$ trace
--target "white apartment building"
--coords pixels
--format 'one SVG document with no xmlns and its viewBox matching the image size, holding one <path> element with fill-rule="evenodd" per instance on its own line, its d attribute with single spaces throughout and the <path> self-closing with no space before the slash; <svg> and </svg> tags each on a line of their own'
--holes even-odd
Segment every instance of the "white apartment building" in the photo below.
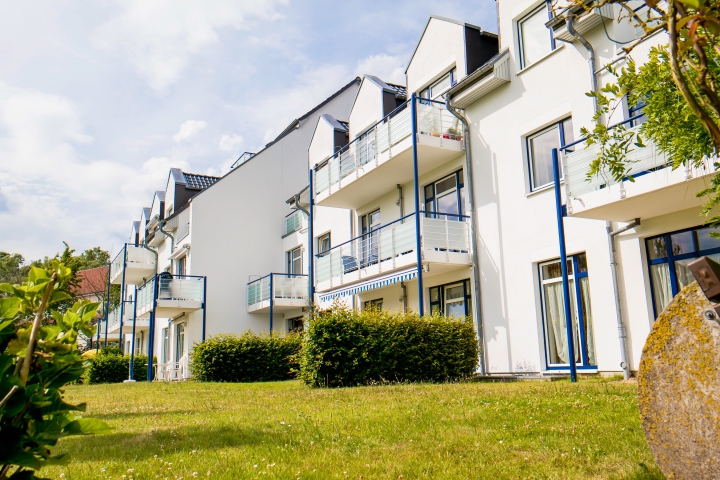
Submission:
<svg viewBox="0 0 720 480">
<path fill-rule="evenodd" d="M 430 18 L 407 67 L 405 85 L 394 85 L 369 74 L 354 80 L 295 122 L 261 152 L 244 155 L 232 171 L 220 179 L 172 171 L 166 190 L 158 192 L 133 229 L 126 256 L 113 264 L 112 282 L 129 285 L 122 332 L 138 352 L 151 347 L 159 362 L 158 377 L 186 378 L 188 350 L 208 335 L 245 331 L 288 331 L 302 327 L 311 301 L 324 309 L 337 301 L 358 309 L 373 307 L 472 317 L 482 346 L 482 374 L 565 374 L 570 368 L 557 222 L 562 221 L 567 252 L 574 363 L 579 372 L 605 374 L 637 370 L 644 341 L 658 313 L 691 278 L 685 264 L 700 255 L 720 255 L 720 241 L 710 238 L 699 214 L 701 201 L 693 195 L 705 186 L 713 169 L 674 171 L 653 144 L 632 151 L 634 182 L 617 183 L 600 177 L 589 182 L 584 177 L 597 149 L 584 147 L 579 128 L 590 127 L 595 107 L 587 92 L 612 80 L 602 67 L 627 61 L 619 43 L 634 39 L 637 33 L 626 23 L 617 24 L 612 6 L 586 13 L 553 9 L 543 0 L 498 0 L 498 34 L 471 24 L 436 16 Z M 643 121 L 642 106 L 623 105 L 609 122 L 637 126 Z M 650 47 L 667 41 L 660 33 L 644 41 L 631 53 L 638 64 L 646 58 Z M 561 209 L 557 208 L 551 149 L 559 150 Z"/>
</svg>

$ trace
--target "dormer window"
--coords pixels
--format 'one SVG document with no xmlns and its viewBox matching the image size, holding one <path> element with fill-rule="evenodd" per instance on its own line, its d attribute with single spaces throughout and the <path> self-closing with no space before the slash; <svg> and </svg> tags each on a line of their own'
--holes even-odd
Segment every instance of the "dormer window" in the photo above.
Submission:
<svg viewBox="0 0 720 480">
<path fill-rule="evenodd" d="M 453 68 L 430 86 L 422 90 L 419 95 L 421 98 L 432 99 L 434 100 L 440 97 L 451 87 L 457 83 L 457 79 L 456 68 Z"/>
<path fill-rule="evenodd" d="M 167 218 L 173 214 L 173 205 L 171 204 L 166 210 L 165 218 Z"/>
</svg>

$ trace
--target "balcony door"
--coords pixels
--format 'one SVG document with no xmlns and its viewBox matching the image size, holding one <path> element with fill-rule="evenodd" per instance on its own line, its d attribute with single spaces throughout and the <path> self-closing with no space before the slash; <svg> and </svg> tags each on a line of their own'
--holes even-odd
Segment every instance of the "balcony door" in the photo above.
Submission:
<svg viewBox="0 0 720 480">
<path fill-rule="evenodd" d="M 184 357 L 186 353 L 185 340 L 185 324 L 177 324 L 175 328 L 175 361 L 178 362 Z"/>
<path fill-rule="evenodd" d="M 554 260 L 540 264 L 541 291 L 543 312 L 543 325 L 545 340 L 547 365 L 549 369 L 558 368 L 567 368 L 569 361 L 567 336 L 561 268 L 560 260 Z M 593 327 L 589 291 L 589 284 L 586 255 L 582 253 L 568 258 L 568 269 L 573 341 L 576 367 L 592 368 L 597 365 L 595 352 Z"/>
<path fill-rule="evenodd" d="M 451 220 L 459 220 L 459 215 L 463 215 L 465 196 L 464 188 L 463 171 L 460 170 L 431 184 L 425 186 L 425 206 L 426 216 L 432 218 L 447 218 Z"/>
<path fill-rule="evenodd" d="M 298 247 L 288 252 L 287 253 L 287 273 L 291 275 L 298 275 L 303 273 L 302 262 L 303 264 L 302 251 L 302 247 Z"/>
<path fill-rule="evenodd" d="M 378 262 L 378 241 L 379 239 L 377 230 L 381 227 L 380 213 L 379 209 L 360 217 L 360 230 L 362 235 L 361 242 L 361 250 L 360 254 L 361 260 L 361 268 Z"/>
</svg>

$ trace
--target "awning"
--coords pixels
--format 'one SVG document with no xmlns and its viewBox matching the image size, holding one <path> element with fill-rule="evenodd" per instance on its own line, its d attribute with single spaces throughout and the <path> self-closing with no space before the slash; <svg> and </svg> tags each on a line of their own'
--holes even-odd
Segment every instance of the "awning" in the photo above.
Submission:
<svg viewBox="0 0 720 480">
<path fill-rule="evenodd" d="M 319 295 L 320 302 L 325 302 L 333 300 L 336 298 L 347 296 L 362 292 L 380 288 L 403 281 L 407 281 L 417 276 L 417 267 L 413 268 L 363 282 L 347 287 L 342 288 Z"/>
</svg>

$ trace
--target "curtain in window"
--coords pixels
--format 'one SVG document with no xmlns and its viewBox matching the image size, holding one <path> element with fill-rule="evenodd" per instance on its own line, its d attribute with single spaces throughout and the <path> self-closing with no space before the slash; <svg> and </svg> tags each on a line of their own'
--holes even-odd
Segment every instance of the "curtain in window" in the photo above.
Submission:
<svg viewBox="0 0 720 480">
<path fill-rule="evenodd" d="M 651 269 L 650 271 L 653 284 L 653 291 L 655 303 L 655 309 L 658 314 L 664 310 L 673 297 L 668 264 L 666 263 L 651 265 Z"/>
<path fill-rule="evenodd" d="M 596 357 L 594 343 L 594 334 L 591 310 L 589 290 L 589 282 L 588 277 L 579 278 L 581 292 L 582 308 L 584 321 L 584 325 L 587 356 L 589 365 L 596 365 Z"/>
<path fill-rule="evenodd" d="M 562 282 L 550 283 L 544 285 L 545 291 L 547 333 L 549 354 L 549 362 L 552 364 L 568 364 L 568 351 Z M 574 281 L 569 281 L 569 289 L 571 293 L 571 305 L 573 329 L 573 339 L 576 363 L 580 361 L 581 355 L 578 346 L 578 329 L 577 316 L 575 315 L 574 286 Z"/>
</svg>

